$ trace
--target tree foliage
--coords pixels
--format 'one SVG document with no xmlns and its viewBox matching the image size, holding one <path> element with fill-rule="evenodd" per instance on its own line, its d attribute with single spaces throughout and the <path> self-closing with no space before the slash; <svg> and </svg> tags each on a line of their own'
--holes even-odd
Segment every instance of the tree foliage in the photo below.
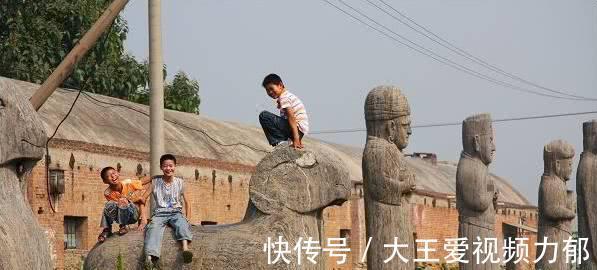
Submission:
<svg viewBox="0 0 597 270">
<path fill-rule="evenodd" d="M 0 4 L 0 76 L 38 83 L 42 83 L 99 17 L 111 2 L 110 0 L 46 0 L 42 1 L 22 0 L 2 0 Z M 141 103 L 148 104 L 148 86 L 149 70 L 147 61 L 139 62 L 131 55 L 125 52 L 124 43 L 127 37 L 128 29 L 126 21 L 119 15 L 110 28 L 78 63 L 73 72 L 63 83 L 63 87 L 79 89 Z M 174 80 L 165 86 L 165 104 L 167 108 L 183 111 L 197 113 L 200 102 L 198 82 L 189 78 L 184 72 L 180 71 L 174 76 Z"/>
</svg>

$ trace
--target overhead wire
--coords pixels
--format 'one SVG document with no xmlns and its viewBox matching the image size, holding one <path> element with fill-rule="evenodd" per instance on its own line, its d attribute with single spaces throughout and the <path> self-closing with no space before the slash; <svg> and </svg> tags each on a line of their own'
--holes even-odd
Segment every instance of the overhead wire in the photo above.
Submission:
<svg viewBox="0 0 597 270">
<path fill-rule="evenodd" d="M 263 149 L 257 148 L 247 144 L 241 142 L 231 143 L 225 143 L 220 141 L 214 137 L 204 130 L 192 127 L 174 120 L 172 120 L 165 118 L 165 121 L 181 127 L 201 133 L 210 140 L 222 147 L 226 147 L 243 146 L 254 151 L 259 152 L 267 153 L 272 152 Z M 83 95 L 93 103 L 99 103 L 115 107 L 120 107 L 128 109 L 146 116 L 150 117 L 149 113 L 143 111 L 133 107 L 122 104 L 114 103 L 100 100 L 94 97 L 87 92 L 83 92 Z"/>
<path fill-rule="evenodd" d="M 597 114 L 597 111 L 588 111 L 584 112 L 580 112 L 566 113 L 555 114 L 541 115 L 529 116 L 515 117 L 495 119 L 491 122 L 499 123 L 503 122 L 507 122 L 539 119 L 552 118 L 572 116 L 593 114 Z M 309 133 L 313 135 L 320 134 L 332 134 L 347 133 L 364 132 L 367 130 L 363 128 L 353 128 L 351 129 L 342 129 L 313 131 Z M 455 126 L 459 126 L 463 123 L 461 122 L 451 122 L 437 123 L 417 125 L 412 125 L 411 128 L 423 128 L 438 127 Z"/>
<path fill-rule="evenodd" d="M 374 7 L 383 12 L 387 15 L 411 29 L 416 32 L 424 36 L 435 43 L 469 60 L 477 64 L 502 75 L 518 81 L 553 93 L 575 98 L 597 101 L 597 98 L 593 98 L 576 95 L 553 89 L 530 81 L 521 77 L 508 72 L 480 58 L 475 56 L 463 49 L 462 49 L 438 35 L 433 32 L 426 27 L 420 24 L 383 0 L 377 0 L 393 11 L 416 26 L 415 27 L 394 15 L 371 0 L 364 0 Z M 417 27 L 423 30 L 417 29 Z"/>
<path fill-rule="evenodd" d="M 506 87 L 511 89 L 536 95 L 560 99 L 579 101 L 594 101 L 585 99 L 558 96 L 532 90 L 524 88 L 496 79 L 481 73 L 455 62 L 432 51 L 408 39 L 382 24 L 373 19 L 358 9 L 353 7 L 342 0 L 337 0 L 342 3 L 342 4 L 355 12 L 370 21 L 394 35 L 393 36 L 382 30 L 368 23 L 349 12 L 343 9 L 329 0 L 321 0 L 346 15 L 370 28 L 386 37 L 391 39 L 403 45 L 404 46 L 452 68 L 470 75 L 497 85 Z M 403 40 L 395 38 L 398 37 Z"/>
</svg>

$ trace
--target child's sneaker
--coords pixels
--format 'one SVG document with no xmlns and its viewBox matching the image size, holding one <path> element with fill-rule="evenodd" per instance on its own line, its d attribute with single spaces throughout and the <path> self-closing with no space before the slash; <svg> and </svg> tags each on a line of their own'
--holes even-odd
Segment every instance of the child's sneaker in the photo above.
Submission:
<svg viewBox="0 0 597 270">
<path fill-rule="evenodd" d="M 281 141 L 274 147 L 282 146 L 280 145 L 285 145 L 289 146 L 290 144 L 290 142 L 288 141 Z"/>
</svg>

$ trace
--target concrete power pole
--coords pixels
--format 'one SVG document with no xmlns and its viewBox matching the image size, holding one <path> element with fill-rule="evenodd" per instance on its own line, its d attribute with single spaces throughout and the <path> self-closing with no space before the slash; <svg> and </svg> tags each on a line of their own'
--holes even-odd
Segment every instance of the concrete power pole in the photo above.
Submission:
<svg viewBox="0 0 597 270">
<path fill-rule="evenodd" d="M 163 67 L 161 27 L 161 0 L 148 0 L 149 26 L 149 54 L 150 76 L 150 149 L 151 155 L 150 172 L 152 176 L 160 174 L 159 158 L 164 152 L 164 94 Z"/>
</svg>

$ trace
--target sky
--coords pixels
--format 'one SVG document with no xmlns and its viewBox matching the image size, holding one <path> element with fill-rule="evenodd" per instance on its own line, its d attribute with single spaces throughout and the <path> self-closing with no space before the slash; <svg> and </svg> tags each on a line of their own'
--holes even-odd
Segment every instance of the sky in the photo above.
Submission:
<svg viewBox="0 0 597 270">
<path fill-rule="evenodd" d="M 181 69 L 200 82 L 201 114 L 210 118 L 258 126 L 258 113 L 262 110 L 275 111 L 274 103 L 265 93 L 260 84 L 264 76 L 270 73 L 279 73 L 289 90 L 302 99 L 309 112 L 311 131 L 364 128 L 363 103 L 368 91 L 376 86 L 387 84 L 398 86 L 410 101 L 413 125 L 460 122 L 469 115 L 484 112 L 491 113 L 493 119 L 539 115 L 591 111 L 597 111 L 597 102 L 556 99 L 522 92 L 488 82 L 452 68 L 395 42 L 342 13 L 322 0 L 257 0 L 247 1 L 222 0 L 214 1 L 197 0 L 193 1 L 162 1 L 163 55 L 170 76 Z M 553 89 L 576 95 L 597 98 L 597 0 L 554 1 L 550 0 L 384 0 L 390 5 L 444 39 L 486 62 L 528 81 Z M 511 184 L 536 205 L 538 186 L 543 169 L 542 156 L 543 146 L 553 139 L 563 139 L 574 145 L 577 153 L 575 164 L 582 149 L 582 122 L 597 118 L 597 114 L 501 123 L 495 123 L 496 157 L 490 168 L 493 173 L 511 180 Z M 486 69 L 442 47 L 414 31 L 372 6 L 365 0 L 342 0 L 393 31 L 453 62 L 496 79 L 536 91 L 542 91 Z M 442 160 L 457 161 L 462 148 L 460 126 L 414 129 L 406 152 L 434 152 Z M 123 12 L 129 26 L 126 50 L 140 60 L 148 58 L 147 1 L 131 1 Z M 315 138 L 338 143 L 363 147 L 366 137 L 364 132 L 310 135 Z M 568 187 L 575 190 L 575 170 Z M 347 8 L 338 0 L 329 0 L 337 6 Z M 370 0 L 382 6 L 379 0 Z"/>
</svg>

